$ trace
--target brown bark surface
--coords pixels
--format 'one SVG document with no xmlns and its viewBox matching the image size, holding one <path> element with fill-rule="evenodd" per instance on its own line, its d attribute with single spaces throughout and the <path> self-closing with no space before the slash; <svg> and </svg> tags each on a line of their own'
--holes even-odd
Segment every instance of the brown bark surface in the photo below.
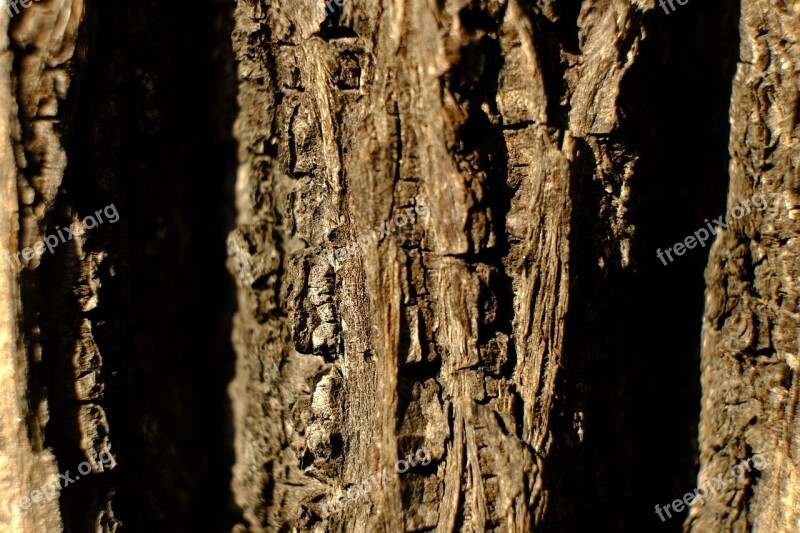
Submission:
<svg viewBox="0 0 800 533">
<path fill-rule="evenodd" d="M 642 33 L 640 8 L 620 2 L 603 10 L 588 2 L 577 15 L 577 51 L 549 26 L 567 15 L 552 7 L 540 14 L 518 2 L 373 4 L 350 1 L 328 16 L 299 0 L 270 5 L 239 2 L 234 42 L 239 63 L 241 111 L 237 128 L 242 163 L 237 184 L 239 225 L 229 238 L 230 266 L 239 283 L 239 312 L 234 333 L 239 356 L 233 389 L 237 437 L 234 494 L 254 530 L 422 531 L 530 531 L 536 523 L 578 524 L 551 495 L 567 481 L 550 457 L 556 445 L 580 451 L 586 421 L 580 400 L 567 406 L 558 397 L 564 381 L 564 334 L 570 298 L 571 231 L 576 190 L 588 182 L 607 191 L 598 207 L 602 269 L 629 269 L 632 228 L 627 212 L 636 157 L 619 130 L 619 99 L 623 77 L 637 59 Z M 421 447 L 431 453 L 432 465 L 415 467 L 337 513 L 327 513 L 326 505 Z M 604 488 L 587 490 L 605 500 Z M 383 224 L 390 231 L 370 239 Z"/>
<path fill-rule="evenodd" d="M 45 231 L 45 217 L 54 202 L 63 179 L 66 162 L 65 149 L 57 133 L 57 125 L 72 78 L 70 68 L 74 56 L 79 25 L 83 15 L 83 1 L 36 5 L 20 14 L 12 27 L 7 16 L 2 17 L 2 77 L 0 101 L 2 106 L 2 140 L 0 145 L 2 180 L 0 235 L 3 251 L 13 255 L 43 238 Z M 42 353 L 40 331 L 27 306 L 33 291 L 25 272 L 4 261 L 0 282 L 0 343 L 3 355 L 0 370 L 2 377 L 0 463 L 3 502 L 19 502 L 33 490 L 48 482 L 59 471 L 52 449 L 45 446 L 45 427 L 49 421 L 48 400 L 44 395 L 41 377 L 32 367 L 41 364 Z M 26 515 L 5 505 L 0 512 L 0 526 L 5 531 L 33 532 L 58 530 L 62 524 L 58 500 L 49 500 L 35 506 Z M 76 413 L 87 437 L 84 448 L 87 453 L 106 444 L 97 429 L 104 423 L 103 407 L 95 404 L 96 416 L 89 416 L 87 404 L 83 413 Z M 85 342 L 92 342 L 90 333 Z"/>
<path fill-rule="evenodd" d="M 800 526 L 797 475 L 798 323 L 798 123 L 800 6 L 783 0 L 696 0 L 671 11 L 651 0 L 384 0 L 279 0 L 41 0 L 11 16 L 1 9 L 0 111 L 0 532 L 121 531 L 351 532 L 794 531 Z M 689 250 L 664 265 L 655 255 L 725 211 L 729 225 L 708 248 Z M 653 511 L 721 475 L 729 484 L 662 521 Z M 76 236 L 16 269 L 14 255 L 69 226 Z M 62 473 L 76 479 L 50 498 L 19 504 Z M 113 203 L 120 221 L 85 229 L 85 219 Z M 761 193 L 768 206 L 733 221 L 732 209 Z M 734 467 L 761 453 L 768 466 L 732 477 Z M 83 461 L 93 462 L 90 473 L 75 477 Z"/>
<path fill-rule="evenodd" d="M 699 482 L 721 476 L 728 484 L 709 497 L 704 506 L 695 506 L 687 522 L 687 531 L 795 531 L 800 529 L 800 430 L 797 410 L 800 391 L 800 323 L 798 319 L 800 268 L 800 175 L 797 170 L 800 154 L 800 42 L 800 4 L 758 1 L 742 4 L 740 56 L 731 98 L 730 184 L 727 219 L 732 221 L 714 245 L 707 271 L 706 310 L 703 324 L 702 365 L 703 398 L 700 431 L 701 466 Z M 755 195 L 763 196 L 767 207 L 735 220 L 730 211 Z M 765 468 L 734 468 L 759 453 L 765 456 Z"/>
</svg>

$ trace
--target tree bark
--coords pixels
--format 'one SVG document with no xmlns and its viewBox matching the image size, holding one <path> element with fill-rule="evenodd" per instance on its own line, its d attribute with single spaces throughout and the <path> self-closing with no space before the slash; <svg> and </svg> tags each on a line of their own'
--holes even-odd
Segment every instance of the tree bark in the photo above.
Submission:
<svg viewBox="0 0 800 533">
<path fill-rule="evenodd" d="M 798 526 L 796 417 L 799 331 L 797 319 L 798 6 L 775 0 L 712 0 L 669 8 L 650 1 L 367 0 L 173 0 L 41 0 L 11 16 L 4 8 L 0 66 L 0 255 L 0 345 L 0 528 L 4 531 L 465 531 L 794 531 Z M 722 212 L 727 191 L 728 213 L 709 257 L 704 246 L 664 264 L 655 255 Z M 721 476 L 730 483 L 661 521 L 657 508 Z M 15 267 L 15 254 L 68 227 L 76 233 L 53 250 Z M 113 203 L 120 221 L 88 228 L 85 220 Z M 65 473 L 75 481 L 34 502 L 34 492 Z M 751 208 L 743 218 L 732 216 L 747 199 Z M 763 212 L 753 204 L 755 193 L 766 199 Z"/>
<path fill-rule="evenodd" d="M 12 26 L 7 16 L 2 17 L 2 79 L 0 100 L 3 111 L 0 153 L 2 180 L 0 239 L 5 257 L 0 278 L 0 344 L 3 356 L 0 366 L 3 382 L 0 412 L 2 427 L 0 454 L 3 499 L 0 520 L 3 530 L 26 532 L 59 530 L 63 523 L 57 500 L 50 498 L 32 507 L 28 513 L 21 512 L 20 504 L 33 488 L 42 486 L 59 474 L 56 459 L 51 448 L 45 446 L 45 428 L 49 421 L 48 404 L 40 374 L 34 368 L 42 362 L 41 337 L 30 304 L 35 291 L 29 271 L 22 270 L 18 253 L 44 237 L 46 215 L 54 202 L 63 179 L 67 155 L 56 127 L 72 77 L 70 73 L 80 24 L 83 16 L 83 2 L 71 2 L 53 2 L 22 11 Z M 103 407 L 92 402 L 76 414 L 87 438 L 82 444 L 87 455 L 107 445 L 97 428 L 104 422 Z M 94 406 L 97 417 L 79 416 Z M 54 29 L 47 32 L 37 31 L 42 26 Z M 31 268 L 38 266 L 38 260 L 34 259 Z M 92 342 L 90 333 L 86 342 Z"/>
<path fill-rule="evenodd" d="M 800 205 L 798 174 L 800 58 L 798 4 L 758 1 L 742 3 L 740 57 L 731 99 L 730 184 L 727 219 L 731 226 L 721 232 L 713 248 L 707 272 L 706 310 L 703 325 L 702 364 L 703 397 L 700 430 L 701 468 L 697 486 L 709 485 L 711 479 L 719 477 L 727 483 L 707 497 L 706 505 L 696 505 L 687 521 L 687 531 L 793 531 L 800 528 L 800 496 L 797 404 L 800 384 L 798 301 Z M 737 220 L 734 211 L 755 196 L 763 198 L 766 206 Z M 759 466 L 748 461 L 760 454 Z"/>
<path fill-rule="evenodd" d="M 240 78 L 238 227 L 229 237 L 230 268 L 238 278 L 239 306 L 234 336 L 239 357 L 233 389 L 237 437 L 234 493 L 252 530 L 375 531 L 428 530 L 527 531 L 542 523 L 565 530 L 586 523 L 586 517 L 569 514 L 574 505 L 557 499 L 574 480 L 586 483 L 573 497 L 596 498 L 591 507 L 612 523 L 620 523 L 619 509 L 603 510 L 614 483 L 587 481 L 587 463 L 577 459 L 595 415 L 587 396 L 560 398 L 572 377 L 586 378 L 586 364 L 566 360 L 564 341 L 571 291 L 575 200 L 602 188 L 593 222 L 595 263 L 585 271 L 624 271 L 631 268 L 630 186 L 637 156 L 620 130 L 619 105 L 623 79 L 637 59 L 643 32 L 641 8 L 620 2 L 602 9 L 588 2 L 575 14 L 551 6 L 540 12 L 517 2 L 432 5 L 423 1 L 379 6 L 353 1 L 327 15 L 298 0 L 267 6 L 252 2 L 238 3 L 234 39 Z M 356 486 L 422 448 L 433 460 L 373 489 L 366 501 L 353 502 Z M 557 27 L 572 15 L 578 26 L 576 36 L 562 35 Z M 337 514 L 328 510 L 341 495 L 348 501 Z"/>
</svg>

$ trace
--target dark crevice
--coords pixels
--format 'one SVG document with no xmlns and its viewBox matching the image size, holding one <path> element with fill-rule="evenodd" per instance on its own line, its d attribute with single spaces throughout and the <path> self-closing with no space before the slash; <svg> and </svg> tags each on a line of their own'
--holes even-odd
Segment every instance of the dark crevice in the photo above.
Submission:
<svg viewBox="0 0 800 533">
<path fill-rule="evenodd" d="M 607 437 L 615 438 L 616 467 L 628 469 L 631 476 L 624 489 L 620 488 L 614 498 L 623 498 L 630 510 L 619 527 L 622 531 L 654 530 L 681 531 L 683 516 L 662 523 L 654 511 L 655 505 L 667 503 L 694 489 L 696 482 L 696 443 L 700 403 L 699 368 L 700 330 L 704 299 L 704 273 L 709 248 L 695 250 L 665 267 L 656 257 L 656 249 L 670 246 L 704 225 L 705 218 L 724 211 L 728 180 L 728 107 L 738 49 L 738 12 L 730 4 L 714 3 L 690 6 L 682 18 L 661 16 L 659 12 L 651 13 L 644 23 L 651 24 L 650 39 L 644 40 L 639 58 L 624 80 L 620 105 L 623 111 L 622 131 L 638 143 L 632 148 L 640 157 L 632 186 L 641 200 L 631 211 L 631 220 L 640 231 L 632 246 L 635 271 L 612 273 L 606 282 L 613 292 L 601 298 L 607 305 L 592 320 L 600 331 L 613 331 L 608 348 L 616 377 L 590 395 L 593 403 L 610 393 L 617 396 L 607 404 L 610 417 L 616 416 L 620 426 Z M 710 31 L 720 37 L 712 41 L 704 37 Z"/>
<path fill-rule="evenodd" d="M 47 386 L 50 410 L 45 443 L 54 450 L 60 471 L 73 473 L 85 458 L 78 421 L 79 405 L 99 405 L 105 410 L 116 469 L 76 481 L 60 493 L 65 531 L 92 531 L 97 504 L 110 498 L 112 511 L 126 530 L 228 530 L 240 519 L 229 488 L 234 460 L 232 418 L 227 386 L 233 375 L 234 357 L 230 343 L 230 321 L 235 309 L 234 286 L 224 267 L 226 235 L 234 225 L 233 194 L 236 166 L 236 144 L 230 133 L 237 110 L 235 64 L 231 47 L 232 6 L 220 0 L 182 1 L 165 5 L 139 0 L 130 3 L 89 1 L 63 121 L 70 126 L 62 135 L 69 161 L 60 193 L 48 224 L 48 233 L 70 224 L 70 211 L 83 217 L 113 203 L 120 214 L 118 223 L 102 225 L 88 235 L 83 252 L 106 252 L 95 277 L 101 282 L 97 308 L 82 312 L 74 292 L 81 287 L 78 266 L 86 261 L 73 242 L 59 246 L 33 275 L 48 298 L 29 297 L 42 312 L 43 381 Z M 83 320 L 88 319 L 102 359 L 103 395 L 89 403 L 74 399 L 72 358 Z"/>
<path fill-rule="evenodd" d="M 567 465 L 554 478 L 553 501 L 567 503 L 545 522 L 543 531 L 588 529 L 599 523 L 614 531 L 682 531 L 684 515 L 662 523 L 654 511 L 655 505 L 672 501 L 695 488 L 698 415 L 700 410 L 699 355 L 704 285 L 703 275 L 709 249 L 696 249 L 665 267 L 656 257 L 656 249 L 668 247 L 705 225 L 703 219 L 724 212 L 728 175 L 728 104 L 738 50 L 737 11 L 729 3 L 713 2 L 685 7 L 681 18 L 652 11 L 639 23 L 649 27 L 637 58 L 623 82 L 619 103 L 622 119 L 619 131 L 593 141 L 611 150 L 624 139 L 630 153 L 639 156 L 630 185 L 635 204 L 627 206 L 626 222 L 636 226 L 629 267 L 622 267 L 617 256 L 605 256 L 619 245 L 606 217 L 597 211 L 609 195 L 592 176 L 598 166 L 589 145 L 579 140 L 573 168 L 573 214 L 570 261 L 573 280 L 565 332 L 563 368 L 559 388 L 567 416 L 556 421 L 556 450 L 550 460 Z M 580 441 L 570 414 L 582 412 L 586 438 Z M 603 269 L 597 265 L 597 257 L 607 258 Z M 581 497 L 576 497 L 574 486 L 581 486 Z M 712 41 L 705 37 L 710 32 L 719 37 Z"/>
<path fill-rule="evenodd" d="M 562 50 L 573 49 L 578 50 L 577 35 L 577 28 L 572 28 L 568 17 L 563 16 L 557 25 L 543 14 L 534 12 L 526 6 L 524 8 L 534 27 L 533 34 L 533 41 L 538 54 L 539 64 L 544 84 L 547 89 L 547 123 L 561 131 L 567 130 L 569 126 L 569 103 L 561 103 L 569 88 L 564 75 L 568 66 L 562 55 Z M 565 4 L 565 11 L 573 14 L 577 20 L 575 10 L 575 3 L 579 12 L 580 6 L 580 0 L 571 0 L 570 7 Z"/>
<path fill-rule="evenodd" d="M 641 421 L 634 435 L 632 465 L 633 485 L 627 496 L 631 508 L 640 512 L 627 517 L 626 530 L 680 531 L 687 513 L 662 523 L 655 512 L 655 505 L 668 503 L 696 488 L 698 427 L 700 407 L 700 341 L 704 301 L 704 275 L 710 247 L 697 248 L 665 266 L 656 256 L 656 250 L 671 246 L 705 225 L 705 221 L 725 212 L 728 185 L 729 105 L 739 48 L 738 25 L 739 18 L 738 3 L 718 1 L 681 6 L 681 12 L 666 17 L 659 9 L 652 14 L 653 36 L 664 36 L 643 42 L 642 57 L 652 66 L 648 68 L 644 62 L 634 67 L 623 89 L 630 112 L 628 126 L 645 145 L 640 172 L 640 210 L 639 273 L 632 300 L 637 315 L 647 318 L 639 331 L 640 343 L 627 360 L 632 375 L 629 401 L 631 419 Z"/>
<path fill-rule="evenodd" d="M 582 5 L 582 0 L 567 0 L 553 5 L 556 9 L 560 10 L 558 16 L 552 23 L 553 28 L 558 36 L 564 50 L 573 54 L 581 54 L 580 48 L 578 20 Z"/>
<path fill-rule="evenodd" d="M 323 40 L 328 41 L 339 39 L 354 39 L 358 37 L 358 34 L 352 29 L 347 27 L 336 25 L 326 22 L 326 24 L 320 32 L 320 35 Z M 332 15 L 330 20 L 335 20 L 338 18 Z"/>
</svg>

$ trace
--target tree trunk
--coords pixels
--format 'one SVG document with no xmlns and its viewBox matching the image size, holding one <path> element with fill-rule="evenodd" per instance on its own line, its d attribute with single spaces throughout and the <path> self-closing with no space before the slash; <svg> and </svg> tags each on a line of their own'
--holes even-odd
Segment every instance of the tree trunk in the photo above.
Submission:
<svg viewBox="0 0 800 533">
<path fill-rule="evenodd" d="M 800 83 L 800 18 L 800 5 L 758 1 L 742 4 L 740 57 L 731 99 L 730 184 L 727 220 L 732 221 L 713 246 L 707 273 L 706 309 L 703 325 L 702 364 L 703 397 L 700 430 L 701 467 L 698 484 L 715 488 L 702 506 L 694 506 L 686 527 L 695 531 L 793 531 L 800 529 L 800 450 L 797 407 L 800 390 L 800 323 L 798 319 L 800 231 L 800 176 L 798 170 Z M 737 220 L 735 209 L 763 200 L 765 207 Z"/>
<path fill-rule="evenodd" d="M 58 477 L 58 466 L 52 448 L 45 446 L 45 431 L 49 418 L 42 373 L 37 371 L 42 363 L 41 332 L 31 304 L 36 297 L 31 271 L 38 267 L 38 259 L 29 264 L 30 270 L 22 270 L 23 258 L 12 256 L 44 238 L 48 211 L 54 203 L 63 180 L 66 164 L 66 152 L 57 130 L 56 114 L 61 110 L 72 78 L 70 72 L 83 10 L 81 1 L 67 7 L 54 2 L 23 13 L 13 26 L 7 16 L 2 17 L 2 82 L 0 92 L 3 112 L 1 145 L 2 181 L 0 236 L 4 258 L 0 280 L 0 341 L 3 357 L 0 366 L 3 380 L 0 414 L 2 421 L 0 448 L 2 468 L 2 506 L 0 522 L 4 531 L 57 531 L 62 523 L 58 502 L 51 494 L 43 501 L 40 493 L 36 505 L 31 506 L 31 490 L 49 483 L 52 476 Z M 87 404 L 71 403 L 71 413 L 87 438 L 73 444 L 87 455 L 107 449 L 109 443 L 98 430 L 106 423 L 103 406 L 86 396 Z M 54 28 L 49 32 L 37 32 L 37 26 Z M 91 512 L 102 513 L 90 501 Z M 28 513 L 21 509 L 26 496 Z M 92 343 L 90 330 L 85 343 Z"/>
<path fill-rule="evenodd" d="M 798 527 L 797 446 L 792 438 L 797 400 L 797 307 L 798 7 L 773 0 L 700 2 L 461 0 L 329 0 L 173 0 L 46 0 L 0 13 L 7 28 L 0 77 L 2 194 L 0 202 L 0 278 L 0 437 L 0 528 L 4 531 L 442 531 L 791 531 Z M 721 214 L 729 186 L 728 213 L 709 257 L 705 245 L 662 261 L 661 251 Z M 729 484 L 663 516 L 658 510 L 722 475 Z M 56 243 L 30 260 L 16 255 L 55 235 Z M 746 216 L 733 216 L 745 200 L 751 201 Z"/>
<path fill-rule="evenodd" d="M 579 332 L 596 318 L 572 309 L 594 289 L 609 294 L 622 285 L 618 277 L 633 269 L 630 244 L 636 233 L 631 214 L 637 155 L 631 132 L 621 127 L 623 80 L 640 56 L 645 13 L 630 5 L 534 8 L 517 2 L 434 5 L 416 1 L 378 6 L 352 0 L 326 13 L 296 0 L 273 5 L 240 1 L 234 38 L 240 77 L 238 228 L 229 238 L 230 267 L 239 284 L 239 307 L 234 336 L 239 357 L 232 391 L 237 435 L 234 494 L 253 530 L 374 531 L 527 531 L 536 527 L 567 531 L 599 520 L 621 528 L 623 508 L 610 504 L 627 483 L 605 477 L 623 464 L 627 449 L 610 450 L 600 429 L 621 400 L 605 398 L 603 384 L 585 385 L 605 362 L 589 350 L 615 345 L 617 332 L 597 329 L 598 339 L 583 343 Z M 392 475 L 360 497 L 356 490 L 382 471 Z M 431 461 L 400 473 L 418 450 Z M 570 330 L 574 339 L 571 352 L 565 344 Z"/>
</svg>

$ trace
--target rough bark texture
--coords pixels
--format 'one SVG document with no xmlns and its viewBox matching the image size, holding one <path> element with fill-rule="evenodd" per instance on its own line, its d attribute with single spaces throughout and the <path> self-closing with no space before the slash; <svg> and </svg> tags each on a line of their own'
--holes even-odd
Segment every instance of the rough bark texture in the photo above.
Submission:
<svg viewBox="0 0 800 533">
<path fill-rule="evenodd" d="M 301 0 L 269 5 L 248 1 L 238 3 L 234 43 L 240 65 L 240 171 L 238 185 L 239 227 L 229 236 L 230 265 L 240 285 L 235 335 L 239 357 L 233 391 L 238 457 L 233 489 L 251 530 L 529 531 L 537 523 L 565 529 L 586 522 L 553 494 L 565 495 L 570 482 L 581 480 L 602 518 L 617 522 L 619 509 L 603 510 L 614 483 L 590 481 L 587 468 L 573 466 L 567 474 L 552 455 L 579 457 L 593 416 L 587 395 L 562 398 L 568 373 L 583 371 L 565 362 L 564 335 L 569 311 L 574 200 L 603 189 L 593 208 L 594 261 L 601 271 L 630 269 L 631 224 L 628 208 L 636 158 L 620 129 L 619 104 L 622 81 L 636 59 L 641 44 L 643 5 L 587 2 L 576 12 L 546 4 L 528 7 L 517 2 L 372 3 L 352 1 L 328 16 Z M 413 468 L 342 512 L 328 514 L 324 506 L 422 446 L 432 454 L 432 465 Z M 385 223 L 390 231 L 373 241 L 364 237 Z M 571 15 L 577 25 L 573 34 L 563 29 Z"/>
<path fill-rule="evenodd" d="M 0 531 L 474 532 L 581 531 L 793 531 L 799 528 L 797 410 L 800 368 L 798 320 L 800 7 L 795 0 L 742 0 L 696 0 L 668 14 L 654 0 L 345 0 L 324 5 L 322 0 L 42 0 L 10 17 L 1 9 L 0 106 L 0 254 L 14 254 L 67 226 L 79 234 L 84 218 L 114 203 L 120 221 L 93 227 L 19 269 L 0 260 Z M 708 263 L 705 248 L 664 266 L 654 254 L 722 213 L 727 190 L 728 211 L 760 192 L 769 203 L 721 231 Z M 664 523 L 653 510 L 733 468 L 760 452 L 769 466 L 744 475 Z M 60 473 L 70 473 L 103 451 L 114 458 L 28 510 L 14 504 Z M 706 306 L 700 345 L 705 264 Z"/>
<path fill-rule="evenodd" d="M 66 0 L 36 5 L 22 12 L 10 27 L 7 15 L 2 18 L 2 110 L 2 213 L 0 231 L 3 251 L 17 252 L 44 238 L 47 214 L 51 210 L 63 180 L 66 161 L 65 149 L 57 132 L 60 120 L 64 118 L 64 103 L 71 80 L 70 70 L 83 11 L 83 2 Z M 43 359 L 41 328 L 31 304 L 36 289 L 29 271 L 21 271 L 3 263 L 0 287 L 2 306 L 0 341 L 2 345 L 2 380 L 0 459 L 3 501 L 19 501 L 58 473 L 58 468 L 52 449 L 45 445 L 45 428 L 50 418 L 51 401 L 45 396 L 42 376 L 37 370 Z M 5 507 L 0 513 L 3 531 L 36 532 L 58 530 L 62 523 L 57 499 L 34 506 L 27 515 Z M 87 437 L 81 444 L 86 453 L 108 445 L 98 430 L 105 422 L 102 407 L 93 401 L 84 406 L 72 405 L 74 410 L 83 409 L 76 420 Z M 64 379 L 79 378 L 65 374 Z M 92 342 L 90 331 L 86 343 Z"/>
<path fill-rule="evenodd" d="M 743 3 L 740 26 L 742 47 L 731 100 L 731 180 L 727 220 L 732 210 L 757 193 L 765 197 L 768 209 L 748 214 L 723 231 L 714 246 L 707 271 L 706 311 L 703 325 L 702 368 L 703 397 L 700 430 L 701 459 L 700 484 L 719 475 L 729 483 L 701 505 L 696 504 L 687 522 L 687 531 L 797 531 L 800 527 L 800 424 L 797 411 L 800 392 L 800 289 L 800 173 L 800 6 L 797 2 L 757 1 Z M 756 454 L 764 454 L 766 468 L 733 469 Z"/>
</svg>

